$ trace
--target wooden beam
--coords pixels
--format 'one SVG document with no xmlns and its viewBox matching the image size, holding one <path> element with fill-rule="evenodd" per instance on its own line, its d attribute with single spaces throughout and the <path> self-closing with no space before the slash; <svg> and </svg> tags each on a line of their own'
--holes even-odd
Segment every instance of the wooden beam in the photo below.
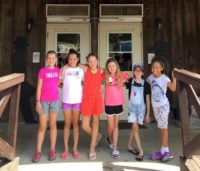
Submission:
<svg viewBox="0 0 200 171">
<path fill-rule="evenodd" d="M 2 156 L 8 159 L 9 160 L 13 160 L 14 158 L 14 153 L 15 155 L 14 151 L 13 147 L 12 147 L 5 141 L 0 137 L 0 156 Z"/>
<path fill-rule="evenodd" d="M 0 77 L 0 91 L 4 90 L 11 87 L 21 83 L 24 81 L 24 74 L 13 73 L 15 74 L 11 74 L 3 77 Z"/>
<path fill-rule="evenodd" d="M 6 106 L 11 96 L 11 93 L 3 97 L 0 101 L 0 119 Z"/>
<path fill-rule="evenodd" d="M 189 97 L 191 101 L 191 103 L 194 107 L 199 118 L 200 118 L 200 102 L 198 97 L 194 90 L 192 85 L 188 85 L 186 89 L 187 89 L 189 96 Z"/>
<path fill-rule="evenodd" d="M 200 88 L 200 75 L 193 72 L 188 71 L 181 69 L 174 69 L 174 74 L 177 79 L 178 80 L 182 80 L 180 81 L 184 82 L 188 84 L 191 84 L 196 87 L 199 88 Z"/>
<path fill-rule="evenodd" d="M 11 97 L 10 107 L 9 120 L 8 137 L 8 142 L 14 149 L 15 152 L 16 148 L 16 141 L 17 135 L 18 121 L 19 105 L 20 95 L 20 91 L 21 85 L 17 85 L 16 87 L 15 85 L 15 91 L 14 89 L 13 93 Z"/>
<path fill-rule="evenodd" d="M 178 83 L 178 88 L 179 94 L 178 99 L 179 97 L 180 114 L 181 126 L 182 142 L 183 148 L 182 146 L 183 151 L 183 155 L 186 156 L 187 156 L 187 153 L 185 151 L 185 146 L 189 143 L 190 135 L 190 122 L 189 118 L 188 101 L 187 92 L 185 86 L 187 85 L 184 82 L 180 81 Z"/>
</svg>

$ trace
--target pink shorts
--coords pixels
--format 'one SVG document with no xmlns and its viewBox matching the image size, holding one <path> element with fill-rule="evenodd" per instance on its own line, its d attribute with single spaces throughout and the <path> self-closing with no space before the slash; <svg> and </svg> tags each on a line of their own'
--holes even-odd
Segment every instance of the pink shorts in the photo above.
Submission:
<svg viewBox="0 0 200 171">
<path fill-rule="evenodd" d="M 77 110 L 80 111 L 81 105 L 81 103 L 70 104 L 68 103 L 62 103 L 62 107 L 63 111 L 73 110 Z"/>
</svg>

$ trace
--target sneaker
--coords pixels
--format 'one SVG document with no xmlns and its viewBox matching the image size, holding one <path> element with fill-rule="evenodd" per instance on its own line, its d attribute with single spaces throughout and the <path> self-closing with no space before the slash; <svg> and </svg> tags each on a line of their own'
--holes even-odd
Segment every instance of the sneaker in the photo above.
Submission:
<svg viewBox="0 0 200 171">
<path fill-rule="evenodd" d="M 151 155 L 152 160 L 161 160 L 163 156 L 162 155 L 160 151 L 156 151 L 158 152 L 153 152 Z"/>
<path fill-rule="evenodd" d="M 162 156 L 162 161 L 165 162 L 166 162 L 173 158 L 173 155 L 169 152 L 165 152 Z"/>
<path fill-rule="evenodd" d="M 113 143 L 112 145 L 109 139 L 109 137 L 107 137 L 106 140 L 107 143 L 109 148 L 112 150 L 113 150 Z"/>
<path fill-rule="evenodd" d="M 114 150 L 113 149 L 112 156 L 114 159 L 118 159 L 120 156 L 120 152 L 118 150 Z"/>
<path fill-rule="evenodd" d="M 56 151 L 54 150 L 50 150 L 49 155 L 49 156 L 48 160 L 51 161 L 56 159 Z"/>
<path fill-rule="evenodd" d="M 32 159 L 32 162 L 38 162 L 40 160 L 41 156 L 41 152 L 35 152 Z"/>
</svg>

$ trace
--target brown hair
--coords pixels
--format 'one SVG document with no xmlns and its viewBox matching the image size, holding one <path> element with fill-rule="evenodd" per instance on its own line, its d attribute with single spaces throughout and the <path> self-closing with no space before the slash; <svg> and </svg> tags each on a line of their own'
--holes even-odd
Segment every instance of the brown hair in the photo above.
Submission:
<svg viewBox="0 0 200 171">
<path fill-rule="evenodd" d="M 96 54 L 92 52 L 90 53 L 86 56 L 86 60 L 88 61 L 90 57 L 94 56 L 98 61 L 98 58 Z"/>
</svg>

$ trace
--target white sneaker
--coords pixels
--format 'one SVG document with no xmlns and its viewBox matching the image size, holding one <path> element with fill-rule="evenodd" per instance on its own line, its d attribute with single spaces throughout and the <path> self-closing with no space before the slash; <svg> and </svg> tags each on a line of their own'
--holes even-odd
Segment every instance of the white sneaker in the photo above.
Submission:
<svg viewBox="0 0 200 171">
<path fill-rule="evenodd" d="M 112 156 L 114 159 L 118 159 L 120 156 L 120 152 L 118 150 L 114 150 L 113 149 Z"/>
<path fill-rule="evenodd" d="M 107 137 L 106 140 L 107 143 L 109 148 L 112 150 L 113 150 L 113 143 L 112 145 L 109 139 L 109 137 Z"/>
</svg>

